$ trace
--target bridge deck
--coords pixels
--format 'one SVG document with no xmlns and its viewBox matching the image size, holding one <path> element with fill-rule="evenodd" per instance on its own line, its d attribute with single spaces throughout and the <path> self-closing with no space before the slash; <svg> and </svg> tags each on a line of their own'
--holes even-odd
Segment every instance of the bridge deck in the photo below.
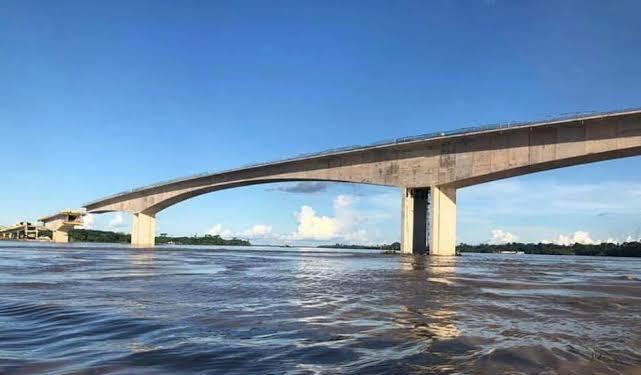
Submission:
<svg viewBox="0 0 641 375">
<path fill-rule="evenodd" d="M 637 113 L 641 113 L 641 106 L 622 110 L 602 112 L 591 111 L 567 113 L 541 120 L 521 122 L 509 122 L 462 128 L 446 131 L 434 132 L 382 141 L 364 145 L 357 145 L 335 148 L 317 152 L 301 154 L 294 157 L 267 162 L 250 164 L 226 170 L 213 171 L 167 180 L 121 192 L 98 199 L 84 204 L 85 207 L 117 197 L 162 186 L 225 173 L 234 172 L 284 163 L 360 151 L 370 149 L 387 147 L 415 142 L 420 142 L 473 135 L 483 133 L 530 127 L 534 127 L 575 121 L 602 118 Z"/>
</svg>

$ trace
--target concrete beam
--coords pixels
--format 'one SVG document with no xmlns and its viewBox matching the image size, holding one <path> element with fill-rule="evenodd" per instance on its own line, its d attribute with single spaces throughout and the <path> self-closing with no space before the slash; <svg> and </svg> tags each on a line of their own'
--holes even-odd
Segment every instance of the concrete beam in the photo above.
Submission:
<svg viewBox="0 0 641 375">
<path fill-rule="evenodd" d="M 425 254 L 427 246 L 426 240 L 427 230 L 427 209 L 429 193 L 429 188 L 405 188 L 402 190 L 401 223 L 401 252 L 404 254 Z"/>
<path fill-rule="evenodd" d="M 153 247 L 155 244 L 155 216 L 153 215 L 142 213 L 135 213 L 132 217 L 131 245 L 135 247 Z"/>
<path fill-rule="evenodd" d="M 430 203 L 430 244 L 429 242 L 430 255 L 440 255 L 451 256 L 455 255 L 456 239 L 456 188 L 446 187 L 431 186 Z"/>
</svg>

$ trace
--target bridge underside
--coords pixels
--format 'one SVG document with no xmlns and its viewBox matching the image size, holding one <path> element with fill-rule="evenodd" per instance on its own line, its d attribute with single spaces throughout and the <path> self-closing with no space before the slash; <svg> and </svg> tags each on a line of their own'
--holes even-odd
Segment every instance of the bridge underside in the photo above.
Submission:
<svg viewBox="0 0 641 375">
<path fill-rule="evenodd" d="M 326 154 L 167 182 L 106 198 L 86 205 L 87 212 L 97 213 L 115 211 L 131 212 L 134 216 L 132 223 L 132 243 L 136 246 L 153 246 L 155 234 L 155 216 L 159 211 L 187 199 L 219 190 L 270 182 L 295 181 L 331 181 L 372 184 L 399 187 L 402 192 L 402 226 L 401 231 L 402 253 L 424 253 L 428 248 L 431 255 L 454 255 L 456 239 L 456 189 L 484 182 L 562 167 L 637 155 L 641 155 L 641 111 L 625 112 L 588 116 L 558 121 L 543 122 L 508 128 L 499 128 L 441 137 L 383 145 Z"/>
<path fill-rule="evenodd" d="M 456 235 L 456 189 L 452 188 L 435 186 L 428 188 L 406 188 L 402 190 L 401 235 L 401 249 L 403 254 L 424 254 L 428 252 L 432 255 L 455 255 Z M 135 247 L 149 248 L 155 246 L 155 214 L 140 212 L 132 215 L 131 243 Z"/>
</svg>

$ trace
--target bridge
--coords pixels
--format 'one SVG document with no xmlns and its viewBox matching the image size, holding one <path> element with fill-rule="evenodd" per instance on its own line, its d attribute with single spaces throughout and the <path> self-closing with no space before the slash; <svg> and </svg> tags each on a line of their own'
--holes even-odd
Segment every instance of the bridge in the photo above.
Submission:
<svg viewBox="0 0 641 375">
<path fill-rule="evenodd" d="M 43 226 L 38 226 L 26 221 L 22 221 L 13 225 L 5 227 L 0 227 L 0 239 L 5 240 L 24 240 L 26 239 L 37 240 L 43 232 L 48 230 Z"/>
<path fill-rule="evenodd" d="M 55 214 L 41 218 L 39 221 L 43 222 L 45 227 L 52 232 L 52 241 L 60 243 L 65 243 L 69 242 L 69 231 L 73 229 L 77 226 L 83 225 L 83 220 L 84 212 L 75 210 L 66 209 Z"/>
<path fill-rule="evenodd" d="M 69 231 L 83 224 L 82 218 L 85 214 L 83 211 L 66 209 L 55 214 L 37 220 L 43 223 L 43 225 L 35 225 L 29 222 L 25 221 L 20 222 L 12 226 L 6 227 L 0 227 L 0 239 L 21 240 L 43 240 L 48 239 L 60 243 L 65 243 L 69 242 Z"/>
<path fill-rule="evenodd" d="M 225 189 L 258 184 L 289 181 L 328 181 L 371 184 L 401 188 L 401 248 L 403 253 L 424 253 L 428 248 L 431 255 L 454 255 L 456 242 L 456 193 L 458 189 L 477 184 L 546 170 L 637 155 L 641 155 L 641 109 L 614 112 L 585 114 L 525 123 L 514 123 L 465 129 L 398 139 L 373 145 L 351 147 L 214 173 L 208 173 L 164 182 L 113 195 L 84 205 L 87 212 L 94 213 L 120 211 L 132 213 L 132 246 L 151 247 L 155 242 L 155 215 L 163 209 L 193 197 Z"/>
</svg>

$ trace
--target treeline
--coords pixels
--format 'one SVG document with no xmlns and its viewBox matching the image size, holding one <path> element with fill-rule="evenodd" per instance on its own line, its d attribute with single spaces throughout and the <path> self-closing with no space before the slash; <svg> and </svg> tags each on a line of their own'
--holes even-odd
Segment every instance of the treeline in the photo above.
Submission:
<svg viewBox="0 0 641 375">
<path fill-rule="evenodd" d="M 217 235 L 213 236 L 209 235 L 188 237 L 187 236 L 177 237 L 171 237 L 164 234 L 156 238 L 156 244 L 163 244 L 192 245 L 213 245 L 236 246 L 251 246 L 250 242 L 242 239 L 235 238 L 228 240 L 224 239 Z M 129 234 L 106 231 L 82 229 L 74 229 L 69 232 L 69 239 L 73 242 L 90 242 L 113 243 L 131 243 L 131 235 Z"/>
<path fill-rule="evenodd" d="M 113 243 L 131 243 L 131 238 L 130 234 L 118 233 L 109 231 L 105 231 L 84 229 L 74 229 L 69 232 L 69 240 L 72 242 L 90 242 Z"/>
<path fill-rule="evenodd" d="M 391 244 L 375 245 L 376 246 L 367 245 L 356 245 L 342 244 L 338 243 L 331 245 L 320 245 L 316 247 L 320 248 L 326 248 L 349 249 L 366 249 L 389 250 L 395 250 L 400 251 L 400 242 L 395 242 Z"/>
<path fill-rule="evenodd" d="M 621 244 L 605 243 L 591 245 L 577 244 L 567 246 L 549 243 L 540 243 L 536 244 L 532 243 L 513 243 L 497 245 L 487 244 L 473 245 L 461 244 L 457 245 L 457 252 L 496 253 L 503 251 L 521 251 L 527 254 L 566 255 L 603 256 L 628 257 L 641 257 L 641 242 L 626 242 Z"/>
<path fill-rule="evenodd" d="M 250 246 L 251 244 L 249 241 L 237 238 L 233 238 L 228 240 L 222 238 L 218 235 L 210 235 L 187 237 L 186 236 L 180 237 L 173 237 L 162 235 L 156 238 L 156 243 L 159 244 L 193 245 L 214 245 L 237 246 Z"/>
</svg>

